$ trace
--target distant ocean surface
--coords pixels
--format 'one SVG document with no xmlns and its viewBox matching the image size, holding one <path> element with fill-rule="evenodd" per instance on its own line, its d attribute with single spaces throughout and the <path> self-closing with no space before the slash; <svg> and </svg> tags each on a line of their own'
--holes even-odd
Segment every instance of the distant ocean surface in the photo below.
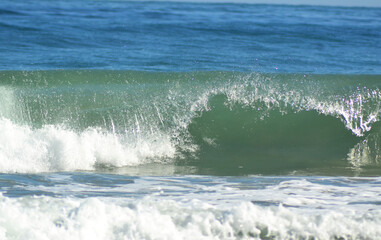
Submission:
<svg viewBox="0 0 381 240">
<path fill-rule="evenodd" d="M 0 239 L 295 239 L 381 239 L 381 8 L 301 6 L 211 3 L 106 1 L 19 1 L 3 0 L 0 4 Z"/>
</svg>

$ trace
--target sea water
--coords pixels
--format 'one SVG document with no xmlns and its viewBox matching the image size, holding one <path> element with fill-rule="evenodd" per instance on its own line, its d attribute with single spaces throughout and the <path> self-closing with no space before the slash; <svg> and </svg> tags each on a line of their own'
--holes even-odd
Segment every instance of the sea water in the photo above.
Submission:
<svg viewBox="0 0 381 240">
<path fill-rule="evenodd" d="M 381 8 L 304 6 L 210 3 L 105 1 L 3 1 L 0 7 L 0 239 L 381 239 L 381 57 Z"/>
</svg>

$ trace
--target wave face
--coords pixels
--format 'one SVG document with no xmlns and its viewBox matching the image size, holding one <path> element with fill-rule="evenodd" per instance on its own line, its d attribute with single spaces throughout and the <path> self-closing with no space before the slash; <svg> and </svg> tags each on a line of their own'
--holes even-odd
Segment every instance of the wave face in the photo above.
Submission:
<svg viewBox="0 0 381 240">
<path fill-rule="evenodd" d="M 174 167 L 189 173 L 237 175 L 244 174 L 356 174 L 373 175 L 381 172 L 380 160 L 381 152 L 379 145 L 381 129 L 380 121 L 381 100 L 380 85 L 381 75 L 319 75 L 218 72 L 156 73 L 150 72 L 91 70 L 84 71 L 63 70 L 59 71 L 0 71 L 0 172 L 47 172 L 83 170 L 114 171 L 132 167 L 154 164 Z"/>
</svg>

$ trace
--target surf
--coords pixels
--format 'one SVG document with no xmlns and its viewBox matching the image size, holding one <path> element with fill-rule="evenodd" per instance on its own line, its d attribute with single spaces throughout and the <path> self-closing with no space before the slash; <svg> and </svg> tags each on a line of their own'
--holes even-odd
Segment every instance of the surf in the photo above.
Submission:
<svg viewBox="0 0 381 240">
<path fill-rule="evenodd" d="M 374 174 L 379 171 L 380 151 L 379 147 L 381 96 L 379 89 L 380 75 L 322 75 L 253 73 L 239 72 L 175 72 L 167 73 L 132 71 L 93 70 L 56 70 L 52 71 L 0 71 L 0 114 L 1 142 L 0 155 L 3 161 L 0 167 L 1 172 L 43 172 L 116 169 L 151 164 L 169 165 L 181 168 L 186 167 L 194 169 L 197 173 L 237 175 L 248 174 L 278 174 L 309 173 Z"/>
</svg>

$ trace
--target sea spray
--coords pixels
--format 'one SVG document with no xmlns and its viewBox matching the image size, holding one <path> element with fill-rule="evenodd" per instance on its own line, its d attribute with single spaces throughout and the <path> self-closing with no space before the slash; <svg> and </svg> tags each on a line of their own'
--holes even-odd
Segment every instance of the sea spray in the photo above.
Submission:
<svg viewBox="0 0 381 240">
<path fill-rule="evenodd" d="M 150 140 L 149 136 L 143 139 L 137 139 L 132 136 L 119 136 L 90 128 L 78 133 L 74 131 L 58 126 L 47 125 L 38 129 L 32 129 L 28 126 L 21 126 L 13 123 L 7 119 L 0 119 L 0 132 L 2 133 L 0 139 L 0 168 L 2 172 L 46 172 L 88 170 L 93 170 L 97 167 L 105 167 L 110 166 L 115 167 L 128 166 L 132 166 L 149 162 L 162 162 L 175 156 L 175 149 L 170 140 L 163 137 L 159 140 L 157 135 L 154 140 Z"/>
<path fill-rule="evenodd" d="M 365 141 L 378 141 L 379 124 L 372 130 L 373 125 L 379 121 L 381 105 L 378 75 L 314 75 L 217 72 L 161 73 L 126 71 L 82 71 L 60 70 L 56 71 L 4 71 L 0 73 L 2 82 L 1 88 L 4 93 L 1 100 L 5 106 L 1 107 L 2 125 L 4 135 L 1 155 L 6 159 L 12 159 L 13 163 L 2 162 L 4 172 L 24 172 L 90 170 L 100 167 L 118 167 L 157 162 L 213 167 L 219 161 L 235 168 L 247 169 L 240 174 L 299 170 L 318 167 L 324 161 L 345 169 L 347 164 L 354 166 L 378 165 L 379 148 L 377 144 L 370 146 L 372 154 L 359 153 L 357 145 Z M 354 156 L 361 156 L 355 161 L 351 160 Z M 241 159 L 234 164 L 234 158 Z M 270 165 L 262 165 L 268 160 Z M 9 140 L 12 134 L 14 141 Z"/>
</svg>

